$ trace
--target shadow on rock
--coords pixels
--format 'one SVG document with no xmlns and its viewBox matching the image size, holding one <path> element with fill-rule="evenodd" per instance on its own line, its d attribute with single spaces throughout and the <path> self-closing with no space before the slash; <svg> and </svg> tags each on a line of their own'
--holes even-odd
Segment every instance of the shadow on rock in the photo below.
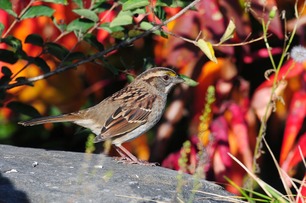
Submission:
<svg viewBox="0 0 306 203">
<path fill-rule="evenodd" d="M 3 177 L 3 173 L 1 170 L 0 175 L 0 203 L 30 203 L 30 202 L 26 193 L 15 188 L 15 187 L 9 179 L 5 177 Z"/>
</svg>

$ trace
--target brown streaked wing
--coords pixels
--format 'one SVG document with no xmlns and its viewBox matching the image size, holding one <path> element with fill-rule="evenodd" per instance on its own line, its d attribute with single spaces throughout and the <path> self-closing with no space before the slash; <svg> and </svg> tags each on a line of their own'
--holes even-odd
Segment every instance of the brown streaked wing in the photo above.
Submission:
<svg viewBox="0 0 306 203">
<path fill-rule="evenodd" d="M 156 99 L 156 95 L 144 94 L 147 96 L 141 95 L 141 100 L 132 101 L 124 104 L 119 107 L 105 123 L 105 124 L 101 131 L 100 138 L 102 140 L 108 139 L 114 137 L 125 134 L 132 131 L 142 125 L 146 123 L 149 116 L 152 110 L 153 105 L 153 101 Z"/>
</svg>

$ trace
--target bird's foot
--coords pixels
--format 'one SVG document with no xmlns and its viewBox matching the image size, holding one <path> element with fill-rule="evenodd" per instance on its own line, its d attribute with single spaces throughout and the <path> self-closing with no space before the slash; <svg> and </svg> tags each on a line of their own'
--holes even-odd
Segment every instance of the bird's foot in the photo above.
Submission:
<svg viewBox="0 0 306 203">
<path fill-rule="evenodd" d="M 156 166 L 159 164 L 157 163 L 152 163 L 142 160 L 136 159 L 138 160 L 134 160 L 127 157 L 116 157 L 115 159 L 118 163 L 129 164 L 145 165 L 146 166 Z"/>
<path fill-rule="evenodd" d="M 139 159 L 132 154 L 126 149 L 122 146 L 121 145 L 117 145 L 116 148 L 115 148 L 120 155 L 122 157 L 119 157 L 115 158 L 116 161 L 120 163 L 129 164 L 134 164 L 150 166 L 155 166 L 159 163 L 152 163 L 145 161 Z"/>
</svg>

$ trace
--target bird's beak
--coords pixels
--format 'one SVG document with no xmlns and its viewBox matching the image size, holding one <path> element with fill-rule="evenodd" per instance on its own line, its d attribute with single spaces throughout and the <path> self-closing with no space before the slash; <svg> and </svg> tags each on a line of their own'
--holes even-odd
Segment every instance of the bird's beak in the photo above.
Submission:
<svg viewBox="0 0 306 203">
<path fill-rule="evenodd" d="M 175 79 L 176 84 L 177 83 L 182 83 L 186 81 L 181 77 L 180 76 L 179 74 Z"/>
<path fill-rule="evenodd" d="M 185 82 L 183 83 L 189 86 L 194 87 L 198 85 L 198 83 L 199 82 L 195 81 L 187 76 L 183 75 L 176 76 L 180 79 L 178 79 L 179 82 L 177 83 L 180 83 Z"/>
</svg>

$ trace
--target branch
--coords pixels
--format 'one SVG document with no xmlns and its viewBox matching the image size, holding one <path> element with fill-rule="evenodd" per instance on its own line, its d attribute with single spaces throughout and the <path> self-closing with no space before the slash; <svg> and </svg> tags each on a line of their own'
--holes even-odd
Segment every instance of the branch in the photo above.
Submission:
<svg viewBox="0 0 306 203">
<path fill-rule="evenodd" d="M 164 26 L 180 17 L 181 16 L 188 10 L 197 4 L 200 0 L 194 0 L 194 1 L 180 11 L 176 14 L 167 20 L 161 23 L 154 26 L 150 29 L 146 31 L 141 34 L 123 41 L 114 46 L 107 49 L 101 52 L 99 52 L 89 57 L 76 62 L 77 63 L 67 65 L 57 69 L 51 72 L 27 79 L 23 81 L 17 82 L 11 84 L 0 86 L 0 89 L 10 89 L 19 86 L 24 85 L 28 85 L 40 80 L 48 78 L 56 74 L 58 74 L 68 70 L 85 63 L 90 62 L 100 57 L 102 57 L 113 51 L 129 45 L 133 42 L 139 39 L 147 36 L 155 31 L 159 30 Z"/>
<path fill-rule="evenodd" d="M 260 37 L 247 41 L 242 42 L 238 43 L 226 44 L 223 43 L 219 44 L 221 43 L 216 44 L 212 44 L 213 47 L 223 47 L 221 46 L 228 47 L 241 46 L 253 43 L 261 40 L 264 39 L 264 36 L 260 36 Z M 198 36 L 195 40 L 186 38 L 178 35 L 174 33 L 167 31 L 163 31 L 166 33 L 180 39 L 189 43 L 194 44 L 198 41 L 199 35 L 200 37 L 201 31 Z M 271 35 L 266 36 L 269 38 Z"/>
</svg>

